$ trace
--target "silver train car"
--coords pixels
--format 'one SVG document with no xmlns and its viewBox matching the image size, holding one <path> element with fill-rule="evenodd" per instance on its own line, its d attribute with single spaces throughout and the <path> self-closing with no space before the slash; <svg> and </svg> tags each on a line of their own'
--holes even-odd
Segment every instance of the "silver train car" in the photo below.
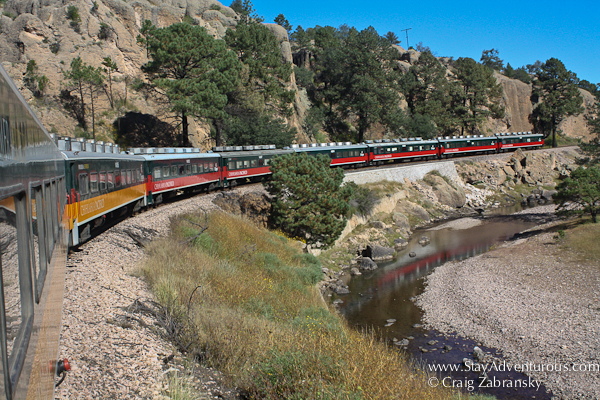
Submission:
<svg viewBox="0 0 600 400">
<path fill-rule="evenodd" d="M 64 370 L 66 360 L 58 362 L 59 343 L 67 251 L 66 198 L 65 163 L 63 156 L 48 133 L 33 113 L 4 69 L 0 66 L 0 294 L 0 399 L 53 399 L 56 375 Z"/>
</svg>

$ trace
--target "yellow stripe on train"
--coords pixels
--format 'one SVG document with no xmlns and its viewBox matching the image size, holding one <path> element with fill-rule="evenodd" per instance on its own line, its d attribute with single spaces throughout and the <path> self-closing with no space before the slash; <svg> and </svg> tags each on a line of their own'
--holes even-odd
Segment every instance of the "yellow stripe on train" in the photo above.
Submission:
<svg viewBox="0 0 600 400">
<path fill-rule="evenodd" d="M 82 200 L 78 206 L 78 225 L 81 225 L 89 221 L 107 213 L 139 199 L 143 199 L 145 192 L 145 188 L 144 184 L 138 185 L 94 197 L 90 199 Z"/>
</svg>

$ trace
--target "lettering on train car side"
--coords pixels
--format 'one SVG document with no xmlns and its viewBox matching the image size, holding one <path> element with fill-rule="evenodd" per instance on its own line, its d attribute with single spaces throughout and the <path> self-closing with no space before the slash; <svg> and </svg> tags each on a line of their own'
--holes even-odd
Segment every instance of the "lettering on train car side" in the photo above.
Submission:
<svg viewBox="0 0 600 400">
<path fill-rule="evenodd" d="M 232 171 L 228 174 L 231 176 L 236 176 L 247 175 L 248 173 L 248 171 L 246 170 L 241 170 L 239 171 Z"/>
<path fill-rule="evenodd" d="M 175 187 L 175 182 L 173 181 L 164 181 L 166 182 L 161 182 L 155 183 L 154 188 L 156 190 L 163 189 L 171 187 Z"/>
<path fill-rule="evenodd" d="M 81 215 L 86 215 L 95 211 L 97 211 L 103 209 L 105 205 L 105 200 L 103 199 L 98 199 L 89 203 L 83 204 L 81 206 Z"/>
</svg>

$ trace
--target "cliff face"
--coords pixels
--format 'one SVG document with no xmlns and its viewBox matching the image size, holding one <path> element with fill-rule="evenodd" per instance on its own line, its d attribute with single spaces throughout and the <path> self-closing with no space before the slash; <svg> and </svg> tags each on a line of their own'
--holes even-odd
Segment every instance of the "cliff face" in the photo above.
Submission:
<svg viewBox="0 0 600 400">
<path fill-rule="evenodd" d="M 113 122 L 130 110 L 154 115 L 162 120 L 171 121 L 167 110 L 143 94 L 132 89 L 132 82 L 145 79 L 140 67 L 148 61 L 145 50 L 135 42 L 142 24 L 148 18 L 155 26 L 162 27 L 184 20 L 205 27 L 215 38 L 222 38 L 228 28 L 234 28 L 240 17 L 230 8 L 214 0 L 77 0 L 67 3 L 60 0 L 8 0 L 0 17 L 0 59 L 48 130 L 61 135 L 73 136 L 77 131 L 75 119 L 67 114 L 59 99 L 64 80 L 63 71 L 68 70 L 72 59 L 79 56 L 88 65 L 100 66 L 104 57 L 109 57 L 117 63 L 118 70 L 114 75 L 113 90 L 118 101 L 113 111 L 105 96 L 100 96 L 97 106 L 96 127 L 100 139 L 110 139 Z M 489 120 L 483 132 L 528 131 L 533 128 L 527 119 L 532 109 L 530 100 L 531 86 L 496 73 L 496 79 L 503 85 L 506 115 L 502 120 Z M 304 90 L 298 90 L 293 73 L 288 87 L 295 92 L 292 116 L 286 117 L 288 123 L 299 131 L 297 142 L 304 143 L 310 141 L 303 133 L 301 126 L 310 104 Z M 38 66 L 38 75 L 44 75 L 50 80 L 44 98 L 36 99 L 23 83 L 23 77 L 29 60 L 35 60 Z M 266 24 L 279 40 L 283 59 L 288 63 L 308 64 L 306 54 L 300 52 L 293 55 L 286 30 L 275 24 Z M 567 136 L 586 138 L 590 136 L 583 115 L 567 119 L 560 126 Z M 208 134 L 210 127 L 201 121 L 190 121 L 190 138 L 193 144 L 200 147 L 209 147 Z M 398 63 L 401 69 L 406 70 L 417 61 L 420 53 L 395 46 L 400 55 Z M 77 30 L 66 16 L 70 6 L 76 6 L 81 19 Z M 592 95 L 582 90 L 588 110 L 593 103 Z M 379 131 L 376 126 L 370 136 L 377 136 Z M 446 66 L 448 60 L 440 59 Z"/>
</svg>

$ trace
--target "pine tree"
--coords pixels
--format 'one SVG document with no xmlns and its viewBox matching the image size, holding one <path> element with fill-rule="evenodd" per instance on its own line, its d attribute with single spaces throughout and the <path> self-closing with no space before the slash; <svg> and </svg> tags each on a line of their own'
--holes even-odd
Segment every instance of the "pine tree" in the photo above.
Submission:
<svg viewBox="0 0 600 400">
<path fill-rule="evenodd" d="M 310 156 L 304 153 L 294 153 L 275 157 L 271 162 L 270 167 L 272 174 L 271 179 L 265 183 L 267 190 L 273 197 L 273 215 L 276 226 L 289 235 L 294 238 L 305 241 L 310 244 L 322 243 L 326 246 L 332 245 L 344 228 L 346 223 L 345 217 L 349 210 L 349 201 L 352 191 L 350 187 L 342 185 L 344 174 L 341 168 L 330 169 L 330 159 L 326 155 Z"/>
<path fill-rule="evenodd" d="M 580 167 L 574 171 L 557 186 L 558 193 L 554 196 L 555 201 L 559 202 L 558 211 L 566 214 L 575 213 L 582 214 L 587 213 L 591 214 L 593 223 L 597 223 L 597 215 L 600 210 L 600 170 L 596 166 L 587 168 Z"/>
<path fill-rule="evenodd" d="M 149 27 L 143 42 L 147 46 L 151 60 L 143 68 L 155 89 L 169 99 L 170 111 L 179 116 L 182 128 L 181 146 L 190 146 L 188 127 L 188 116 L 206 118 L 214 121 L 226 118 L 225 107 L 228 101 L 228 94 L 238 86 L 241 66 L 235 54 L 227 49 L 224 41 L 215 39 L 206 32 L 205 28 L 182 23 L 178 23 L 164 28 Z M 217 145 L 220 145 L 220 136 L 216 136 Z"/>
<path fill-rule="evenodd" d="M 457 116 L 461 122 L 463 134 L 465 129 L 470 132 L 475 132 L 479 125 L 489 117 L 496 118 L 502 118 L 505 112 L 504 108 L 500 103 L 503 91 L 502 86 L 498 83 L 493 75 L 493 71 L 470 58 L 459 58 L 455 63 L 455 70 L 457 89 L 454 93 L 454 103 L 453 107 Z"/>
<path fill-rule="evenodd" d="M 582 104 L 583 99 L 577 87 L 578 80 L 576 76 L 573 72 L 567 70 L 562 62 L 555 58 L 551 58 L 542 65 L 536 73 L 533 82 L 532 102 L 537 105 L 533 111 L 531 119 L 538 132 L 544 132 L 548 137 L 548 129 L 552 136 L 552 147 L 557 147 L 556 134 L 559 123 L 569 116 L 580 114 L 583 110 Z"/>
</svg>

